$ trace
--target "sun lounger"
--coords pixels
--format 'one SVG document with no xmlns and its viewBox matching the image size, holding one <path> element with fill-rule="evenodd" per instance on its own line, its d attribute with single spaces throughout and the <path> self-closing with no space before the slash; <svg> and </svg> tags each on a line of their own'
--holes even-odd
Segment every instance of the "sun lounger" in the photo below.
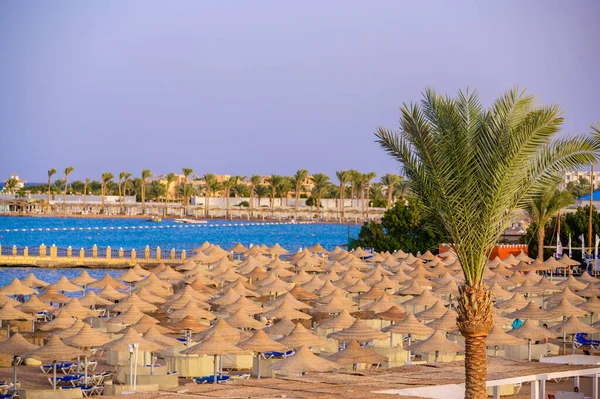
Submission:
<svg viewBox="0 0 600 399">
<path fill-rule="evenodd" d="M 231 377 L 232 380 L 242 380 L 249 379 L 251 375 L 251 373 L 242 373 L 244 374 L 240 374 L 232 376 Z"/>
<path fill-rule="evenodd" d="M 574 337 L 574 345 L 577 349 L 578 348 L 582 346 L 590 346 L 590 348 L 595 349 L 596 349 L 600 348 L 600 340 L 591 340 L 587 339 L 587 334 L 585 333 L 577 333 Z"/>
<path fill-rule="evenodd" d="M 263 354 L 266 359 L 277 358 L 284 358 L 292 355 L 295 352 L 292 350 L 285 352 L 266 352 Z"/>
<path fill-rule="evenodd" d="M 193 382 L 197 384 L 201 384 L 212 383 L 214 382 L 214 376 L 205 376 L 203 377 L 197 377 L 193 379 Z M 230 378 L 230 376 L 217 376 L 217 383 L 223 383 L 227 382 Z"/>
</svg>

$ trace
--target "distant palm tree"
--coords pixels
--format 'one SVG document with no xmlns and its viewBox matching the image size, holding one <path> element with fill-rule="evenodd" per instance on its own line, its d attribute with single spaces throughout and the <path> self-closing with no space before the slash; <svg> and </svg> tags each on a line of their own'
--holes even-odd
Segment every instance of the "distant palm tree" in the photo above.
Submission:
<svg viewBox="0 0 600 399">
<path fill-rule="evenodd" d="M 216 188 L 218 183 L 215 175 L 211 173 L 207 173 L 202 178 L 205 182 L 205 217 L 209 217 L 210 206 L 210 202 L 211 194 L 215 192 L 213 189 Z"/>
<path fill-rule="evenodd" d="M 120 212 L 122 213 L 123 201 L 124 201 L 123 188 L 123 180 L 124 182 L 126 172 L 120 172 L 119 175 L 118 185 L 119 199 L 121 210 Z"/>
<path fill-rule="evenodd" d="M 167 183 L 166 184 L 166 193 L 167 199 L 169 198 L 169 194 L 171 187 L 171 186 L 177 179 L 177 175 L 173 173 L 168 173 L 166 179 Z"/>
<path fill-rule="evenodd" d="M 145 214 L 145 202 L 146 186 L 148 179 L 151 175 L 151 171 L 148 169 L 143 169 L 141 173 L 141 196 L 142 210 L 142 214 Z"/>
<path fill-rule="evenodd" d="M 370 190 L 371 180 L 372 180 L 376 177 L 376 173 L 374 172 L 369 172 L 364 174 L 365 180 L 365 185 L 364 189 L 366 192 L 366 208 L 368 214 L 369 203 L 370 197 Z"/>
<path fill-rule="evenodd" d="M 51 187 L 52 181 L 51 179 L 53 175 L 57 173 L 56 169 L 52 168 L 48 170 L 48 206 L 50 210 L 51 192 Z"/>
<path fill-rule="evenodd" d="M 188 183 L 188 179 L 193 172 L 193 168 L 182 168 L 182 172 L 184 176 L 184 187 L 183 198 L 184 216 L 187 216 L 188 196 L 188 189 L 187 185 Z"/>
<path fill-rule="evenodd" d="M 351 192 L 351 207 L 355 207 L 354 206 L 355 191 L 360 188 L 357 185 L 357 181 L 361 179 L 362 175 L 361 173 L 354 169 L 349 169 L 348 172 L 350 176 L 349 175 L 349 180 Z"/>
<path fill-rule="evenodd" d="M 254 189 L 254 191 L 258 199 L 258 206 L 260 209 L 260 203 L 262 198 L 269 196 L 270 192 L 269 187 L 259 184 Z"/>
<path fill-rule="evenodd" d="M 113 173 L 107 172 L 106 172 L 102 174 L 101 184 L 102 182 L 101 190 L 102 188 L 101 194 L 102 192 L 101 203 L 102 209 L 105 214 L 104 204 L 105 206 L 105 199 L 107 187 L 109 183 L 114 177 Z"/>
<path fill-rule="evenodd" d="M 339 188 L 340 202 L 339 207 L 340 211 L 340 215 L 343 220 L 344 216 L 344 200 L 345 188 L 351 176 L 351 175 L 350 171 L 344 170 L 336 172 L 336 177 L 338 178 L 339 182 Z"/>
<path fill-rule="evenodd" d="M 88 188 L 90 184 L 91 180 L 90 178 L 86 178 L 84 183 L 83 198 L 83 207 L 87 206 L 86 205 L 86 199 Z"/>
<path fill-rule="evenodd" d="M 298 210 L 298 204 L 300 197 L 300 192 L 303 186 L 304 182 L 307 178 L 309 173 L 307 169 L 299 169 L 292 177 L 291 182 L 295 189 L 295 202 L 294 206 L 295 214 Z"/>
<path fill-rule="evenodd" d="M 64 169 L 65 179 L 65 183 L 63 195 L 63 212 L 65 211 L 66 205 L 66 196 L 68 185 L 68 178 L 71 172 L 75 170 L 74 169 L 72 166 L 70 166 Z"/>
<path fill-rule="evenodd" d="M 314 202 L 317 207 L 317 214 L 321 213 L 320 212 L 321 204 L 321 200 L 327 191 L 327 187 L 330 183 L 330 177 L 322 173 L 313 174 L 310 179 L 313 184 L 313 188 L 311 192 L 312 197 Z"/>
<path fill-rule="evenodd" d="M 283 197 L 287 198 L 286 199 L 286 207 L 288 204 L 288 194 L 289 192 L 293 187 L 288 177 L 282 177 L 280 181 L 277 185 L 276 188 L 276 192 L 277 196 L 280 200 L 280 207 L 283 207 Z"/>
<path fill-rule="evenodd" d="M 387 208 L 390 208 L 392 206 L 394 190 L 396 186 L 400 181 L 400 178 L 397 174 L 388 173 L 381 177 L 381 182 L 385 187 L 387 195 Z"/>
<path fill-rule="evenodd" d="M 270 191 L 270 203 L 271 211 L 275 210 L 274 209 L 274 204 L 276 195 L 276 191 L 277 185 L 279 185 L 280 184 L 282 180 L 282 176 L 278 175 L 271 175 L 265 179 L 265 182 L 269 185 Z"/>
<path fill-rule="evenodd" d="M 250 179 L 250 217 L 254 216 L 253 215 L 254 204 L 255 188 L 260 184 L 261 180 L 261 176 L 259 175 L 252 175 Z"/>
<path fill-rule="evenodd" d="M 7 193 L 12 194 L 14 194 L 18 186 L 18 182 L 19 183 L 17 179 L 13 177 L 12 177 L 5 181 L 5 184 L 4 189 Z"/>
<path fill-rule="evenodd" d="M 532 224 L 537 225 L 538 241 L 538 250 L 537 259 L 543 261 L 544 259 L 544 251 L 545 227 L 552 218 L 558 214 L 560 210 L 571 204 L 575 203 L 575 199 L 569 191 L 559 191 L 556 184 L 550 186 L 539 195 L 533 198 L 526 204 L 525 209 L 528 213 L 531 219 Z"/>
<path fill-rule="evenodd" d="M 232 188 L 234 188 L 238 183 L 239 176 L 232 176 L 231 177 L 223 181 L 222 186 L 224 190 L 224 194 L 226 199 L 226 210 L 225 217 L 229 219 L 230 197 Z"/>
</svg>

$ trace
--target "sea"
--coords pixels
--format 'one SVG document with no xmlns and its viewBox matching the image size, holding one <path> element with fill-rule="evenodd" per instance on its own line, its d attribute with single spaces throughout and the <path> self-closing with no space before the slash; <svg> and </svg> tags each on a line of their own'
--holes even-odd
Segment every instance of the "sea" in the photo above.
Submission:
<svg viewBox="0 0 600 399">
<path fill-rule="evenodd" d="M 348 237 L 356 237 L 360 229 L 360 225 L 346 225 L 340 224 L 240 221 L 221 220 L 209 221 L 205 224 L 185 224 L 175 223 L 173 219 L 166 219 L 159 223 L 137 218 L 118 218 L 112 219 L 76 218 L 0 217 L 0 242 L 2 253 L 6 254 L 15 246 L 20 249 L 27 247 L 33 251 L 42 244 L 49 246 L 54 245 L 63 251 L 70 246 L 74 251 L 82 248 L 89 251 L 95 244 L 100 250 L 110 246 L 113 251 L 120 249 L 142 251 L 147 246 L 153 249 L 159 247 L 163 250 L 189 251 L 207 241 L 227 249 L 240 242 L 246 246 L 261 244 L 271 246 L 277 243 L 292 252 L 320 243 L 325 249 L 332 249 L 336 246 L 348 244 Z M 40 279 L 51 283 L 56 281 L 64 274 L 68 279 L 77 276 L 83 269 L 49 269 L 21 267 L 0 267 L 0 286 L 7 284 L 14 278 L 23 278 L 32 271 Z M 107 273 L 115 276 L 123 272 L 118 270 L 91 269 L 87 272 L 95 278 L 100 278 Z"/>
</svg>

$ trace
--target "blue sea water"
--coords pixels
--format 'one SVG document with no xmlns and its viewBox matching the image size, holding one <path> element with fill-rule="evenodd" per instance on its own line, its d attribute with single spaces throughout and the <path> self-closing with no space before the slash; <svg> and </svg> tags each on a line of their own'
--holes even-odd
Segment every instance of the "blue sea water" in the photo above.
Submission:
<svg viewBox="0 0 600 399">
<path fill-rule="evenodd" d="M 269 246 L 278 243 L 292 252 L 319 243 L 328 249 L 347 243 L 349 234 L 353 237 L 357 236 L 360 226 L 354 225 L 324 224 L 278 224 L 271 222 L 260 223 L 240 221 L 210 221 L 206 224 L 191 225 L 177 224 L 171 219 L 166 219 L 161 223 L 148 222 L 143 219 L 48 218 L 22 217 L 0 217 L 0 243 L 3 253 L 7 253 L 14 245 L 20 248 L 28 247 L 32 250 L 42 244 L 49 246 L 54 245 L 63 249 L 70 246 L 76 250 L 80 248 L 89 249 L 96 244 L 100 250 L 106 247 L 142 250 L 147 246 L 188 251 L 206 241 L 217 244 L 226 249 L 239 242 L 247 246 L 251 244 L 265 244 Z M 34 272 L 38 278 L 50 282 L 55 282 L 63 275 L 70 279 L 80 273 L 81 269 L 50 269 L 9 267 L 0 272 L 0 286 L 9 283 L 14 277 L 23 278 L 30 272 Z M 117 276 L 122 271 L 108 270 L 89 270 L 89 274 L 100 279 L 106 272 Z"/>
</svg>

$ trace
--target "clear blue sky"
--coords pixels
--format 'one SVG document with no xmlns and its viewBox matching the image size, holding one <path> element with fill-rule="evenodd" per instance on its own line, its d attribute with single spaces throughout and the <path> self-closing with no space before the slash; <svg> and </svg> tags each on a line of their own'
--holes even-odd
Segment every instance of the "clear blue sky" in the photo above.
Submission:
<svg viewBox="0 0 600 399">
<path fill-rule="evenodd" d="M 149 1 L 32 1 L 6 0 L 0 6 L 0 181 L 17 172 L 28 181 L 45 181 L 47 168 L 76 167 L 71 179 L 99 178 L 103 171 L 129 171 L 139 176 L 141 168 L 149 168 L 155 173 L 180 172 L 182 167 L 192 167 L 197 173 L 238 174 L 291 174 L 298 168 L 334 175 L 336 170 L 352 168 L 379 174 L 399 171 L 373 141 L 376 126 L 397 127 L 398 105 L 419 99 L 425 86 L 451 94 L 464 87 L 478 89 L 485 103 L 516 84 L 538 95 L 541 102 L 562 104 L 567 118 L 565 132 L 583 133 L 600 118 L 600 0 L 555 1 L 347 1 Z"/>
</svg>

